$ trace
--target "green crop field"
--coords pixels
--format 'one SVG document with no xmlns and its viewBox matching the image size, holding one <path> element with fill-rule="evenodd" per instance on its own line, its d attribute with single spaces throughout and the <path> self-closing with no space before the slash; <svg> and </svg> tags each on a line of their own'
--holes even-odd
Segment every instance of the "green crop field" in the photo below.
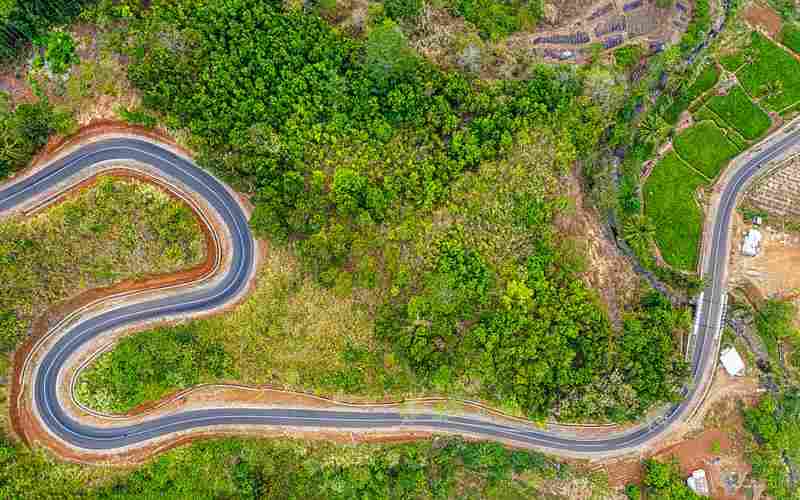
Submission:
<svg viewBox="0 0 800 500">
<path fill-rule="evenodd" d="M 762 97 L 764 105 L 773 111 L 779 111 L 800 101 L 800 63 L 786 51 L 759 33 L 754 31 L 751 35 L 751 46 L 748 50 L 750 55 L 750 62 L 741 69 L 736 76 L 750 95 Z"/>
<path fill-rule="evenodd" d="M 796 53 L 800 54 L 800 29 L 796 25 L 790 24 L 786 24 L 783 28 L 781 34 L 781 43 L 787 47 L 791 49 Z"/>
<path fill-rule="evenodd" d="M 771 124 L 770 118 L 763 110 L 753 103 L 748 95 L 738 85 L 730 89 L 726 96 L 713 96 L 706 105 L 734 128 L 740 132 L 745 139 L 752 140 L 759 138 L 768 130 Z"/>
<path fill-rule="evenodd" d="M 713 121 L 720 129 L 729 128 L 730 126 L 727 122 L 714 112 L 706 105 L 701 107 L 696 111 L 692 114 L 695 124 L 703 121 Z"/>
<path fill-rule="evenodd" d="M 674 142 L 675 149 L 680 156 L 698 170 L 711 179 L 715 178 L 726 162 L 735 156 L 740 151 L 712 121 L 705 121 L 697 124 L 677 136 Z"/>
<path fill-rule="evenodd" d="M 706 180 L 690 168 L 674 153 L 670 153 L 658 163 L 646 181 L 643 191 L 646 215 L 656 226 L 656 241 L 664 259 L 670 265 L 682 270 L 693 271 L 696 265 L 702 225 L 702 213 L 694 197 L 697 188 L 705 184 Z"/>
<path fill-rule="evenodd" d="M 745 55 L 743 51 L 736 51 L 719 57 L 719 62 L 727 71 L 735 72 L 742 67 L 746 59 Z"/>
<path fill-rule="evenodd" d="M 692 84 L 680 95 L 675 100 L 666 112 L 666 118 L 668 122 L 672 123 L 676 122 L 681 112 L 689 107 L 692 102 L 706 92 L 715 86 L 719 78 L 720 72 L 718 68 L 715 64 L 708 64 L 701 72 Z"/>
</svg>

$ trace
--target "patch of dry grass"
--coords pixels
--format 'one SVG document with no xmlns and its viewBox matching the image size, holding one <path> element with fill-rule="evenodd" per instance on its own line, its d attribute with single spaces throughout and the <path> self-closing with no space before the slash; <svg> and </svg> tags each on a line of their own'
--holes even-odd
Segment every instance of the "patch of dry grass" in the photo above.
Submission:
<svg viewBox="0 0 800 500">
<path fill-rule="evenodd" d="M 374 324 L 369 312 L 350 297 L 342 297 L 316 283 L 313 278 L 302 272 L 290 249 L 282 247 L 272 247 L 269 251 L 260 271 L 255 291 L 238 307 L 227 314 L 192 322 L 193 329 L 204 339 L 221 343 L 233 360 L 233 366 L 241 382 L 252 384 L 270 384 L 331 394 L 341 395 L 346 388 L 350 396 L 382 396 L 388 387 L 403 390 L 414 389 L 409 376 L 391 354 L 383 352 L 383 346 L 373 338 Z"/>
</svg>

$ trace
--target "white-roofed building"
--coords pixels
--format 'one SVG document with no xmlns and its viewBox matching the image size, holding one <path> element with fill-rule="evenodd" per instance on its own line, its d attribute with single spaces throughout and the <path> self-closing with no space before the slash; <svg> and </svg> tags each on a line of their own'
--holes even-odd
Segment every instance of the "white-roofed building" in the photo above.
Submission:
<svg viewBox="0 0 800 500">
<path fill-rule="evenodd" d="M 703 496 L 708 496 L 710 491 L 705 471 L 701 469 L 693 471 L 691 476 L 687 480 L 687 484 L 689 488 L 697 494 Z"/>
<path fill-rule="evenodd" d="M 732 376 L 737 376 L 742 374 L 745 368 L 744 362 L 737 350 L 733 347 L 730 347 L 722 351 L 720 360 L 727 373 Z"/>
<path fill-rule="evenodd" d="M 761 248 L 762 236 L 761 232 L 755 229 L 750 229 L 746 235 L 742 247 L 742 254 L 746 256 L 756 256 L 759 252 Z"/>
</svg>

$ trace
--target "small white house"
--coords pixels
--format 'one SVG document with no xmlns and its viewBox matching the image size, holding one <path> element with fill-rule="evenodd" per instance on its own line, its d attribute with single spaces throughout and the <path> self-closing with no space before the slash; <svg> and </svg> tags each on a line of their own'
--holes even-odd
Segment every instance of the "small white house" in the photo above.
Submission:
<svg viewBox="0 0 800 500">
<path fill-rule="evenodd" d="M 722 351 L 720 360 L 724 368 L 730 376 L 737 376 L 742 374 L 745 368 L 744 361 L 734 347 L 730 347 Z"/>
<path fill-rule="evenodd" d="M 746 235 L 742 247 L 742 254 L 746 256 L 757 256 L 761 248 L 762 235 L 761 232 L 756 229 L 750 229 Z"/>
<path fill-rule="evenodd" d="M 687 484 L 689 488 L 697 494 L 703 496 L 709 496 L 709 487 L 708 482 L 705 471 L 701 469 L 693 471 L 691 476 L 687 480 Z"/>
</svg>

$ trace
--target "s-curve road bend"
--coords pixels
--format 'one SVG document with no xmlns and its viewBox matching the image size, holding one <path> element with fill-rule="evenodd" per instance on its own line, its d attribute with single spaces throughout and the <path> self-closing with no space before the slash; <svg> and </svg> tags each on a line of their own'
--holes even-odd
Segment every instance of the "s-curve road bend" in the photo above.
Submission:
<svg viewBox="0 0 800 500">
<path fill-rule="evenodd" d="M 124 165 L 144 169 L 168 183 L 179 185 L 215 213 L 227 259 L 212 279 L 192 285 L 103 302 L 50 331 L 32 350 L 21 373 L 21 397 L 36 428 L 41 430 L 35 439 L 66 457 L 80 456 L 89 461 L 114 461 L 114 457 L 161 448 L 199 434 L 285 430 L 299 432 L 407 434 L 413 432 L 451 433 L 500 441 L 522 447 L 538 448 L 557 454 L 591 458 L 632 452 L 668 431 L 675 424 L 692 414 L 710 382 L 717 351 L 720 325 L 724 307 L 725 266 L 729 245 L 729 226 L 738 193 L 757 172 L 771 160 L 779 159 L 800 142 L 800 133 L 780 132 L 762 144 L 762 150 L 743 163 L 722 190 L 721 201 L 712 222 L 713 231 L 703 272 L 707 285 L 698 306 L 696 325 L 697 344 L 692 360 L 694 378 L 685 390 L 685 399 L 668 410 L 661 418 L 612 435 L 588 439 L 567 436 L 521 422 L 492 420 L 477 414 L 448 415 L 429 410 L 409 411 L 393 407 L 341 406 L 320 409 L 219 401 L 157 409 L 135 417 L 98 415 L 76 409 L 69 391 L 77 358 L 101 344 L 104 337 L 124 329 L 170 317 L 194 315 L 221 309 L 242 295 L 255 271 L 256 249 L 243 206 L 225 185 L 171 148 L 148 139 L 129 136 L 100 138 L 67 154 L 30 175 L 18 179 L 0 189 L 0 214 L 20 209 L 51 192 L 76 183 L 80 173 L 97 169 L 99 165 Z"/>
</svg>

